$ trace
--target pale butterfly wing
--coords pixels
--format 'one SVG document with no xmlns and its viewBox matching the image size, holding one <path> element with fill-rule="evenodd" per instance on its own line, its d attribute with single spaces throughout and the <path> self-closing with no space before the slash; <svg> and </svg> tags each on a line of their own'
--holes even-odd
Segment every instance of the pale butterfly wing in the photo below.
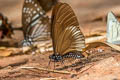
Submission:
<svg viewBox="0 0 120 80">
<path fill-rule="evenodd" d="M 0 15 L 0 27 L 1 27 L 3 23 L 2 19 L 3 19 L 2 15 L 3 16 L 1 12 Z"/>
<path fill-rule="evenodd" d="M 107 18 L 107 42 L 115 44 L 120 44 L 120 24 L 118 20 L 116 19 L 115 15 L 111 12 L 109 12 Z"/>
<path fill-rule="evenodd" d="M 54 7 L 52 15 L 52 21 L 51 34 L 53 42 L 54 53 L 59 53 L 60 55 L 64 55 L 66 53 L 71 52 L 78 51 L 82 52 L 85 47 L 85 40 L 83 35 L 81 31 L 78 26 L 79 26 L 79 24 L 74 12 L 73 11 L 72 9 L 68 4 L 64 3 L 59 3 Z"/>
<path fill-rule="evenodd" d="M 46 15 L 44 10 L 42 8 L 37 0 L 25 0 L 24 3 L 22 13 L 22 21 L 24 33 L 24 35 L 26 39 L 24 45 L 31 45 L 33 43 L 38 42 L 49 39 L 49 33 L 50 35 L 49 30 L 49 25 L 50 27 L 49 23 L 49 19 Z"/>
</svg>

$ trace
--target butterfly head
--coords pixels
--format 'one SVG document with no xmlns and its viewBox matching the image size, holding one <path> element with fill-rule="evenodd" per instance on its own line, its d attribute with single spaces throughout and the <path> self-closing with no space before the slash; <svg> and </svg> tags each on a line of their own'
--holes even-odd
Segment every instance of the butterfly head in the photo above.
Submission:
<svg viewBox="0 0 120 80">
<path fill-rule="evenodd" d="M 22 46 L 31 46 L 33 41 L 32 40 L 30 37 L 26 37 L 22 42 Z"/>
<path fill-rule="evenodd" d="M 48 58 L 54 62 L 58 62 L 62 60 L 64 58 L 59 54 L 53 54 L 49 56 L 50 57 Z"/>
</svg>

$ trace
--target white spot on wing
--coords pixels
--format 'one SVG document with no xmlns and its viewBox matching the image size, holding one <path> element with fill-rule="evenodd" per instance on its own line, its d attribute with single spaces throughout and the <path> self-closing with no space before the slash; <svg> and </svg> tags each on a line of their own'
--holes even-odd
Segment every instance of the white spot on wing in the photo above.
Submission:
<svg viewBox="0 0 120 80">
<path fill-rule="evenodd" d="M 33 11 L 33 14 L 37 13 L 35 12 L 37 11 Z"/>
<path fill-rule="evenodd" d="M 37 4 L 35 4 L 35 7 L 37 7 Z"/>
<path fill-rule="evenodd" d="M 2 24 L 2 20 L 0 20 L 0 27 Z"/>
<path fill-rule="evenodd" d="M 34 4 L 34 1 L 32 1 L 32 4 Z"/>
<path fill-rule="evenodd" d="M 24 1 L 27 3 L 28 3 L 28 0 Z"/>
<path fill-rule="evenodd" d="M 37 14 L 31 19 L 33 20 L 37 18 L 38 16 L 39 18 L 39 14 Z"/>
<path fill-rule="evenodd" d="M 37 11 L 40 11 L 40 8 L 37 8 Z"/>
</svg>

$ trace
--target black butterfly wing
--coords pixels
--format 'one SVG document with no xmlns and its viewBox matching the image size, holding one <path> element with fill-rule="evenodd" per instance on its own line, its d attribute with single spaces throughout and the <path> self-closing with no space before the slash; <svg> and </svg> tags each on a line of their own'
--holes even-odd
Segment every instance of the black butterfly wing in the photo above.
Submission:
<svg viewBox="0 0 120 80">
<path fill-rule="evenodd" d="M 85 40 L 83 35 L 78 26 L 79 26 L 79 24 L 74 12 L 73 11 L 72 9 L 68 4 L 64 3 L 59 3 L 54 7 L 52 15 L 52 21 L 51 34 L 53 42 L 53 44 L 54 52 L 57 53 L 62 54 L 60 55 L 67 53 L 67 52 L 78 51 L 82 51 L 85 47 Z"/>
<path fill-rule="evenodd" d="M 30 37 L 32 38 L 33 42 L 37 42 L 47 40 L 49 39 L 50 31 L 47 31 L 50 29 L 48 29 L 50 25 L 49 24 L 49 20 L 50 19 L 46 18 L 41 17 L 41 19 L 39 19 L 30 24 L 30 26 L 35 26 L 33 27 L 29 30 L 29 34 L 32 35 Z M 37 23 L 37 21 L 38 21 L 38 22 Z M 36 24 L 35 25 L 35 23 L 36 23 Z"/>
<path fill-rule="evenodd" d="M 59 0 L 38 0 L 44 11 L 45 9 L 46 13 L 47 11 L 51 10 L 52 6 L 56 4 L 58 1 Z"/>
<path fill-rule="evenodd" d="M 24 3 L 22 11 L 22 22 L 24 33 L 26 33 L 26 31 L 28 27 L 28 26 L 32 20 L 33 18 L 34 20 L 35 15 L 36 17 L 39 9 L 40 9 L 41 12 L 42 8 L 38 5 L 37 0 L 33 0 L 29 1 L 30 0 L 25 0 Z M 37 7 L 35 7 L 36 4 Z M 38 7 L 38 10 L 35 9 L 37 9 Z"/>
<path fill-rule="evenodd" d="M 30 37 L 34 43 L 35 42 L 37 41 L 35 40 L 39 41 L 39 40 L 48 38 L 49 32 L 49 19 L 46 15 L 44 10 L 42 8 L 37 0 L 25 0 L 24 3 L 22 13 L 22 21 L 24 33 L 25 38 L 26 37 Z"/>
</svg>

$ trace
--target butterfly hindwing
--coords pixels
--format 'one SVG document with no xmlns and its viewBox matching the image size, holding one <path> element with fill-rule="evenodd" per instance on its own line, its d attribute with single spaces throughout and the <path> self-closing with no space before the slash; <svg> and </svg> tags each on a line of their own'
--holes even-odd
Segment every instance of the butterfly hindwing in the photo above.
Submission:
<svg viewBox="0 0 120 80">
<path fill-rule="evenodd" d="M 64 3 L 59 3 L 54 7 L 52 15 L 52 21 L 51 34 L 53 42 L 54 53 L 59 53 L 57 54 L 63 55 L 69 52 L 79 51 L 83 52 L 82 51 L 85 47 L 85 40 L 83 35 L 80 29 L 79 28 L 79 24 L 74 12 L 73 11 L 71 7 L 68 4 Z"/>
<path fill-rule="evenodd" d="M 85 48 L 85 44 L 84 37 L 81 33 L 78 26 L 76 29 L 76 26 L 69 26 L 71 27 L 67 27 L 63 32 L 63 34 L 62 32 L 59 38 L 59 45 L 58 43 L 59 46 L 58 51 L 61 51 L 59 52 L 64 54 L 70 52 L 77 51 L 82 52 L 82 49 Z"/>
</svg>

